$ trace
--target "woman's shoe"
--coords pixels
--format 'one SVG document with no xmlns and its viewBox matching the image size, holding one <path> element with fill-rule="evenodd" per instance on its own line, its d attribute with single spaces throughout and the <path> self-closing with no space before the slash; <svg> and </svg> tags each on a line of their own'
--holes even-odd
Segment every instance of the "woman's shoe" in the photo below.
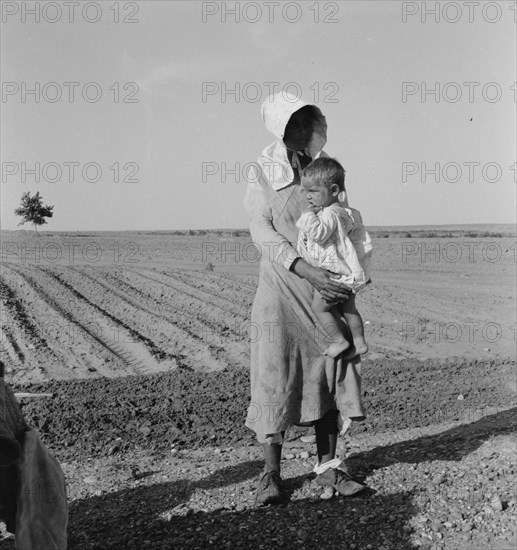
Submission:
<svg viewBox="0 0 517 550">
<path fill-rule="evenodd" d="M 279 472 L 275 470 L 263 474 L 259 482 L 255 499 L 255 505 L 258 506 L 270 504 L 281 504 L 286 502 L 286 498 L 282 490 L 282 481 Z"/>
</svg>

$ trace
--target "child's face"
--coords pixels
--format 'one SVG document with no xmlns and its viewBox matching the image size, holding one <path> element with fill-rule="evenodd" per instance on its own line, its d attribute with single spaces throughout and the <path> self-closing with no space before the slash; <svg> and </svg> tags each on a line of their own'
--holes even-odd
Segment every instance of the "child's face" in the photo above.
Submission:
<svg viewBox="0 0 517 550">
<path fill-rule="evenodd" d="M 298 151 L 303 151 L 308 145 L 312 135 L 313 129 L 313 115 L 310 109 L 302 108 L 294 113 L 290 118 L 285 130 L 283 140 L 287 148 Z"/>
<path fill-rule="evenodd" d="M 339 191 L 337 185 L 327 186 L 313 182 L 308 181 L 302 178 L 301 185 L 306 193 L 307 200 L 312 207 L 326 207 L 335 202 Z"/>
</svg>

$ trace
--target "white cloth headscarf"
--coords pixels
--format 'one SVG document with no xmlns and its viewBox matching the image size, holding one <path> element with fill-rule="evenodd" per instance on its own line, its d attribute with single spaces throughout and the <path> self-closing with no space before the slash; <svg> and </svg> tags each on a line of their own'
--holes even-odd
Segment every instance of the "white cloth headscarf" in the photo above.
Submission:
<svg viewBox="0 0 517 550">
<path fill-rule="evenodd" d="M 285 129 L 290 118 L 295 112 L 309 104 L 293 95 L 283 92 L 279 92 L 268 97 L 262 105 L 261 110 L 262 117 L 266 127 L 277 139 L 276 141 L 264 149 L 259 157 L 258 162 L 265 177 L 275 190 L 281 189 L 291 184 L 294 179 L 294 172 L 287 154 L 287 149 L 283 141 Z M 313 160 L 319 157 L 326 142 L 327 125 L 325 118 L 318 107 L 311 105 L 315 110 L 318 117 L 314 124 L 312 137 L 304 153 L 309 155 Z M 293 165 L 298 168 L 300 164 L 296 152 L 293 152 Z"/>
</svg>

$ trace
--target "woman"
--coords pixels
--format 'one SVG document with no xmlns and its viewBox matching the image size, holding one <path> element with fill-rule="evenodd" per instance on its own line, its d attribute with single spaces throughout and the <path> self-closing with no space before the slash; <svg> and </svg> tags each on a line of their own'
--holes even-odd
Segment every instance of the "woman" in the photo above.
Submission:
<svg viewBox="0 0 517 550">
<path fill-rule="evenodd" d="M 352 495 L 366 488 L 352 479 L 335 455 L 338 432 L 346 431 L 352 420 L 364 420 L 360 394 L 361 375 L 359 357 L 347 362 L 322 356 L 323 334 L 317 330 L 317 322 L 311 310 L 312 296 L 316 289 L 328 302 L 346 300 L 347 290 L 333 280 L 331 272 L 310 265 L 300 258 L 294 246 L 297 241 L 296 221 L 308 205 L 300 185 L 300 171 L 313 159 L 325 154 L 322 150 L 326 142 L 326 121 L 320 109 L 282 91 L 268 98 L 262 106 L 262 116 L 267 129 L 278 139 L 263 151 L 258 160 L 258 168 L 250 179 L 245 200 L 253 241 L 262 253 L 259 283 L 252 310 L 252 325 L 261 336 L 253 339 L 251 350 L 251 399 L 246 425 L 255 432 L 264 452 L 265 466 L 257 491 L 256 503 L 264 504 L 284 502 L 280 473 L 280 462 L 284 431 L 292 424 L 315 425 L 318 463 L 314 469 L 319 485 L 330 487 L 344 495 Z"/>
</svg>

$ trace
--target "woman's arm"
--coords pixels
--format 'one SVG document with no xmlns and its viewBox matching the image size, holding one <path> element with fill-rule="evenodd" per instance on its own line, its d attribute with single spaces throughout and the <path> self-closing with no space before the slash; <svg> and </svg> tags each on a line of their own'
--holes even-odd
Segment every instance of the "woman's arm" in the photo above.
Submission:
<svg viewBox="0 0 517 550">
<path fill-rule="evenodd" d="M 299 257 L 299 253 L 284 236 L 277 232 L 273 224 L 271 210 L 265 194 L 265 185 L 269 185 L 260 176 L 252 178 L 248 185 L 244 203 L 247 212 L 250 219 L 250 230 L 253 241 L 263 256 L 265 253 L 269 259 L 278 263 L 289 270 L 295 259 Z"/>
</svg>

